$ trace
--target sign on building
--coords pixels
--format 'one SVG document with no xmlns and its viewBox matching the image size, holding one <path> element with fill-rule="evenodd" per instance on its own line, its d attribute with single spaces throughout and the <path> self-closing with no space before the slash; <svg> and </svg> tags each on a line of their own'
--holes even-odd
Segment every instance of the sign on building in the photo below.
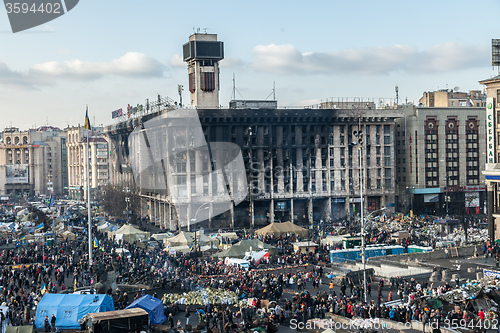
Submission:
<svg viewBox="0 0 500 333">
<path fill-rule="evenodd" d="M 28 165 L 26 164 L 11 164 L 5 166 L 6 174 L 6 178 L 5 182 L 9 184 L 22 183 L 28 183 Z"/>
<path fill-rule="evenodd" d="M 486 124 L 487 126 L 486 130 L 487 136 L 487 163 L 495 163 L 495 137 L 494 122 L 495 124 L 494 117 L 494 98 L 488 97 L 486 103 L 486 114 L 487 120 Z"/>
</svg>

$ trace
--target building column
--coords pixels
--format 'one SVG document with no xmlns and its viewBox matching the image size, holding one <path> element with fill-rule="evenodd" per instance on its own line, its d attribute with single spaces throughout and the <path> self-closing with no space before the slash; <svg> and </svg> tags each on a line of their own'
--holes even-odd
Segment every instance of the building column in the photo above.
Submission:
<svg viewBox="0 0 500 333">
<path fill-rule="evenodd" d="M 162 225 L 163 229 L 167 230 L 167 206 L 166 202 L 163 202 L 162 205 Z"/>
<path fill-rule="evenodd" d="M 170 227 L 169 210 L 169 206 L 168 202 L 165 202 L 165 230 L 168 230 Z"/>
<path fill-rule="evenodd" d="M 270 223 L 273 223 L 275 221 L 274 210 L 274 199 L 272 199 L 270 200 L 269 209 L 269 215 Z"/>
<path fill-rule="evenodd" d="M 293 196 L 290 200 L 290 222 L 292 222 L 293 224 L 294 218 L 294 201 Z"/>
<path fill-rule="evenodd" d="M 156 202 L 156 215 L 155 226 L 158 226 L 161 222 L 161 203 L 159 199 L 157 199 Z"/>
<path fill-rule="evenodd" d="M 168 213 L 169 227 L 170 231 L 174 230 L 172 218 L 172 207 L 171 203 L 168 203 Z"/>
<path fill-rule="evenodd" d="M 308 202 L 308 224 L 312 223 L 313 219 L 313 201 L 311 197 Z"/>
<path fill-rule="evenodd" d="M 326 199 L 325 200 L 326 207 L 325 214 L 325 222 L 330 222 L 331 220 L 331 212 L 332 214 L 331 207 L 331 199 L 330 197 Z"/>
<path fill-rule="evenodd" d="M 251 227 L 254 228 L 255 226 L 255 213 L 254 200 L 250 200 L 250 207 L 251 223 Z"/>
<path fill-rule="evenodd" d="M 494 209 L 494 195 L 495 197 L 494 188 L 494 184 L 491 182 L 486 182 L 487 190 L 487 214 L 488 228 L 488 232 L 489 238 L 495 240 L 495 228 L 493 215 Z"/>
<path fill-rule="evenodd" d="M 345 206 L 344 210 L 345 208 L 345 213 L 346 219 L 349 219 L 350 213 L 350 198 L 351 197 L 347 196 L 345 198 Z"/>
<path fill-rule="evenodd" d="M 234 230 L 234 201 L 232 201 L 231 204 L 230 211 L 231 225 L 231 229 Z"/>
<path fill-rule="evenodd" d="M 209 205 L 209 213 L 208 224 L 208 228 L 210 231 L 212 227 L 212 223 L 213 207 L 213 202 L 211 201 Z"/>
</svg>

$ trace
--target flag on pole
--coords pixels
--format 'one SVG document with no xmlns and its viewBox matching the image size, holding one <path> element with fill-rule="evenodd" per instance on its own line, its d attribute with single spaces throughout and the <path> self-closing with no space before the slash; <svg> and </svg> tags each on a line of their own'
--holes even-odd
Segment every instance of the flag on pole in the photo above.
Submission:
<svg viewBox="0 0 500 333">
<path fill-rule="evenodd" d="M 53 194 L 51 194 L 48 206 L 49 209 L 52 208 L 53 204 Z"/>
<path fill-rule="evenodd" d="M 98 246 L 98 241 L 95 235 L 94 240 L 94 248 L 97 248 Z"/>
<path fill-rule="evenodd" d="M 41 289 L 41 293 L 42 295 L 46 293 L 47 291 L 46 286 L 44 283 Z"/>
<path fill-rule="evenodd" d="M 189 251 L 192 251 L 194 247 L 194 244 L 191 244 L 189 247 Z"/>
<path fill-rule="evenodd" d="M 87 105 L 86 112 L 85 121 L 84 128 L 88 130 L 91 130 L 91 126 L 90 121 L 88 115 L 88 107 Z"/>
</svg>

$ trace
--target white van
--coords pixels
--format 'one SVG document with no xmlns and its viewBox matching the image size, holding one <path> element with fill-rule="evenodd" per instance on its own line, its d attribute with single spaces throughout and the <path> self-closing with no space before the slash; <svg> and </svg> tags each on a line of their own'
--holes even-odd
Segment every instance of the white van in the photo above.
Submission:
<svg viewBox="0 0 500 333">
<path fill-rule="evenodd" d="M 248 261 L 241 259 L 231 258 L 227 257 L 224 263 L 227 265 L 231 265 L 236 266 L 247 271 L 248 271 L 250 266 Z"/>
<path fill-rule="evenodd" d="M 115 249 L 115 252 L 121 256 L 123 257 L 130 258 L 131 256 L 131 255 L 130 251 L 124 248 L 119 248 Z"/>
</svg>

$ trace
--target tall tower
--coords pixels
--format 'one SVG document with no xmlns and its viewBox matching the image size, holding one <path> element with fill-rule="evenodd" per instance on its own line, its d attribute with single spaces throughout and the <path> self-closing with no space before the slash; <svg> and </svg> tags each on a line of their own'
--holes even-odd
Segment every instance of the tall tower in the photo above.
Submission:
<svg viewBox="0 0 500 333">
<path fill-rule="evenodd" d="M 219 61 L 224 58 L 223 47 L 223 42 L 217 40 L 217 34 L 195 33 L 189 37 L 189 41 L 183 45 L 183 60 L 188 63 L 189 87 L 191 99 L 191 105 L 200 108 L 217 108 L 219 105 Z"/>
</svg>

